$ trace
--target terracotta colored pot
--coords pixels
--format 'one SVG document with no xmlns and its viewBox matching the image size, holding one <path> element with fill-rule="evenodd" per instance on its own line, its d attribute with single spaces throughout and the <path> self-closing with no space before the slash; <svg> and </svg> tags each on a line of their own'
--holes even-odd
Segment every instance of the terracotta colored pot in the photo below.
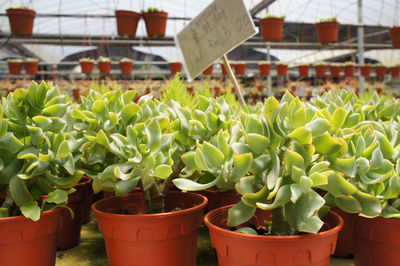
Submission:
<svg viewBox="0 0 400 266">
<path fill-rule="evenodd" d="M 38 61 L 26 61 L 28 62 L 24 62 L 24 67 L 27 74 L 32 75 L 36 75 L 38 71 Z"/>
<path fill-rule="evenodd" d="M 340 75 L 341 70 L 341 66 L 337 65 L 330 65 L 329 68 L 330 72 L 330 76 L 333 77 L 339 77 Z"/>
<path fill-rule="evenodd" d="M 68 209 L 63 209 L 60 220 L 59 227 L 57 234 L 57 247 L 61 249 L 67 249 L 75 246 L 79 244 L 80 238 L 80 233 L 82 221 L 82 209 L 87 193 L 87 189 L 91 188 L 91 180 L 88 178 L 83 178 L 80 183 L 79 183 L 73 187 L 77 190 L 68 196 L 68 200 L 67 204 L 69 208 L 71 208 L 74 213 L 74 219 L 71 218 L 71 215 Z"/>
<path fill-rule="evenodd" d="M 371 72 L 372 68 L 372 66 L 370 65 L 362 65 L 364 66 L 360 66 L 360 70 L 361 76 L 366 77 L 370 77 Z"/>
<path fill-rule="evenodd" d="M 344 75 L 347 77 L 353 77 L 355 72 L 355 66 L 353 65 L 346 65 L 342 68 L 344 68 Z"/>
<path fill-rule="evenodd" d="M 9 61 L 7 62 L 8 66 L 8 71 L 10 75 L 20 75 L 21 73 L 22 66 L 22 62 L 11 62 Z"/>
<path fill-rule="evenodd" d="M 43 212 L 39 220 L 35 222 L 30 219 L 20 216 L 4 218 L 0 218 L 0 265 L 5 266 L 28 265 L 53 266 L 55 265 L 56 257 L 56 234 L 62 209 L 58 208 L 53 210 Z"/>
<path fill-rule="evenodd" d="M 96 64 L 98 64 L 98 66 L 100 74 L 109 74 L 111 71 L 111 61 L 100 61 Z"/>
<path fill-rule="evenodd" d="M 86 177 L 89 183 L 86 187 L 85 185 L 84 187 L 86 190 L 85 196 L 84 196 L 82 205 L 81 210 L 81 224 L 85 224 L 89 222 L 91 218 L 91 206 L 93 201 L 94 195 L 94 193 L 92 187 L 92 179 L 88 177 Z"/>
<path fill-rule="evenodd" d="M 336 206 L 333 210 L 333 211 L 342 217 L 344 223 L 343 226 L 342 230 L 339 232 L 335 251 L 334 256 L 339 257 L 346 258 L 354 254 L 353 233 L 353 220 L 356 215 L 355 214 L 347 213 L 343 211 L 337 207 Z"/>
<path fill-rule="evenodd" d="M 94 62 L 88 61 L 81 61 L 80 64 L 82 73 L 87 74 L 91 74 L 93 69 Z"/>
<path fill-rule="evenodd" d="M 31 36 L 33 31 L 33 26 L 35 17 L 37 13 L 33 10 L 23 8 L 19 8 L 17 9 L 7 9 L 6 12 L 8 17 L 11 30 L 11 31 L 14 35 L 21 36 Z"/>
<path fill-rule="evenodd" d="M 390 73 L 392 78 L 396 78 L 400 76 L 400 66 L 392 66 L 394 67 L 390 67 Z"/>
<path fill-rule="evenodd" d="M 341 217 L 333 212 L 329 212 L 325 218 L 324 230 L 317 234 L 310 234 L 290 236 L 273 236 L 251 235 L 230 231 L 226 225 L 228 215 L 228 211 L 231 206 L 225 206 L 210 212 L 206 215 L 204 220 L 206 225 L 209 229 L 212 243 L 217 252 L 219 266 L 284 265 L 296 265 L 329 266 L 330 255 L 334 253 L 338 233 L 341 229 L 343 225 L 343 221 Z M 252 224 L 259 227 L 264 226 L 264 220 L 271 220 L 271 212 L 257 209 L 256 213 L 252 220 L 248 224 Z"/>
<path fill-rule="evenodd" d="M 148 37 L 164 37 L 166 32 L 166 25 L 168 16 L 167 12 L 160 11 L 162 12 L 144 12 L 143 16 L 146 26 Z"/>
<path fill-rule="evenodd" d="M 390 28 L 390 34 L 392 42 L 392 47 L 395 48 L 400 48 L 400 26 L 392 26 L 394 27 Z"/>
<path fill-rule="evenodd" d="M 271 64 L 258 64 L 259 72 L 260 77 L 267 76 L 270 74 Z"/>
<path fill-rule="evenodd" d="M 315 75 L 318 77 L 324 77 L 326 73 L 327 66 L 325 65 L 315 65 L 314 67 L 315 71 Z"/>
<path fill-rule="evenodd" d="M 288 66 L 289 65 L 278 64 L 277 66 L 276 64 L 277 75 L 280 76 L 285 76 L 287 74 Z"/>
<path fill-rule="evenodd" d="M 230 205 L 235 204 L 240 201 L 241 197 L 241 195 L 237 193 L 231 192 L 219 192 L 214 188 L 204 190 L 200 191 L 196 191 L 196 193 L 200 194 L 208 198 L 208 203 L 206 207 L 205 206 L 205 211 L 208 212 L 221 207 Z"/>
<path fill-rule="evenodd" d="M 264 86 L 261 85 L 257 87 L 258 92 L 262 93 L 264 89 Z"/>
<path fill-rule="evenodd" d="M 171 62 L 169 63 L 170 71 L 171 75 L 176 75 L 176 73 L 181 72 L 182 68 L 182 63 L 178 62 Z"/>
<path fill-rule="evenodd" d="M 146 209 L 142 193 L 136 193 L 121 197 L 113 197 L 96 202 L 92 207 L 93 211 L 96 212 L 99 229 L 104 235 L 108 261 L 111 266 L 124 265 L 148 265 L 181 266 L 196 265 L 197 240 L 198 230 L 202 223 L 203 211 L 207 203 L 207 198 L 201 195 L 192 193 L 170 192 L 166 198 L 166 210 L 171 210 L 177 207 L 183 208 L 179 211 L 156 214 L 144 214 Z M 120 210 L 138 213 L 138 215 L 130 215 L 118 214 Z"/>
<path fill-rule="evenodd" d="M 310 65 L 299 65 L 298 67 L 299 75 L 302 77 L 307 77 L 309 73 Z"/>
<path fill-rule="evenodd" d="M 219 97 L 220 95 L 220 87 L 214 87 L 214 95 L 215 97 Z"/>
<path fill-rule="evenodd" d="M 224 64 L 222 63 L 219 65 L 221 66 L 222 74 L 223 75 L 225 76 L 228 75 L 227 69 L 226 69 Z M 235 66 L 233 63 L 231 64 L 230 65 L 231 69 L 234 70 Z"/>
<path fill-rule="evenodd" d="M 234 63 L 235 74 L 240 76 L 244 76 L 246 71 L 247 64 L 245 63 L 241 64 L 243 63 L 236 63 L 235 65 Z"/>
<path fill-rule="evenodd" d="M 117 31 L 119 36 L 122 36 L 135 37 L 138 23 L 140 19 L 141 16 L 142 15 L 136 12 L 125 10 L 116 10 L 115 13 L 116 18 L 117 22 Z"/>
<path fill-rule="evenodd" d="M 318 36 L 318 41 L 323 44 L 336 43 L 338 39 L 338 35 L 339 23 L 336 21 L 326 21 L 328 22 L 324 22 L 316 23 L 315 25 L 317 30 Z"/>
<path fill-rule="evenodd" d="M 382 88 L 376 88 L 376 92 L 380 95 L 382 94 L 383 90 Z"/>
<path fill-rule="evenodd" d="M 188 93 L 191 94 L 193 94 L 193 87 L 188 87 L 186 88 Z"/>
<path fill-rule="evenodd" d="M 72 89 L 73 97 L 75 101 L 79 103 L 81 102 L 80 94 L 80 90 L 79 88 L 77 89 Z"/>
<path fill-rule="evenodd" d="M 377 77 L 381 78 L 386 76 L 386 66 L 375 66 L 375 70 L 376 76 Z"/>
<path fill-rule="evenodd" d="M 260 25 L 260 29 L 263 41 L 269 41 L 276 42 L 281 40 L 282 39 L 283 31 L 283 27 L 284 19 L 282 18 L 263 18 L 259 20 Z"/>
<path fill-rule="evenodd" d="M 384 218 L 380 217 L 372 218 L 365 218 L 357 215 L 354 219 L 354 262 L 356 266 L 390 266 L 399 265 L 400 241 L 400 220 L 395 218 Z"/>
<path fill-rule="evenodd" d="M 119 62 L 120 66 L 121 74 L 126 75 L 130 75 L 132 73 L 133 67 L 133 62 L 131 61 L 124 61 L 120 62 L 122 61 Z"/>
<path fill-rule="evenodd" d="M 215 66 L 213 64 L 211 65 L 202 72 L 203 75 L 212 75 L 213 66 Z"/>
</svg>

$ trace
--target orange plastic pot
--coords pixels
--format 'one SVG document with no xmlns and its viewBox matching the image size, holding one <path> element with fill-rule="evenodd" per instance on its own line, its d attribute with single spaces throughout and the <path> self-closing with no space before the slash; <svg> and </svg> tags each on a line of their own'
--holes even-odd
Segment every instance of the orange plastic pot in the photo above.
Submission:
<svg viewBox="0 0 400 266">
<path fill-rule="evenodd" d="M 323 22 L 317 23 L 315 25 L 317 30 L 318 36 L 318 41 L 322 44 L 336 43 L 338 39 L 338 35 L 339 23 L 336 21 L 325 21 L 327 22 Z"/>
<path fill-rule="evenodd" d="M 113 266 L 126 265 L 148 265 L 181 266 L 196 265 L 197 240 L 198 230 L 202 223 L 203 211 L 208 199 L 201 195 L 192 193 L 170 192 L 166 197 L 166 210 L 169 211 L 179 206 L 183 210 L 156 214 L 144 214 L 146 209 L 144 199 L 142 193 L 135 193 L 127 195 L 123 197 L 113 197 L 96 202 L 92 207 L 97 216 L 99 230 L 103 233 L 109 265 Z M 118 214 L 121 210 L 137 213 L 137 215 Z"/>
<path fill-rule="evenodd" d="M 315 75 L 318 77 L 324 77 L 326 73 L 327 66 L 325 65 L 315 65 L 314 67 L 315 71 Z"/>
<path fill-rule="evenodd" d="M 139 20 L 140 20 L 141 14 L 136 12 L 125 10 L 116 10 L 115 13 L 116 18 L 117 22 L 117 31 L 119 36 L 122 36 L 135 37 Z"/>
<path fill-rule="evenodd" d="M 335 251 L 334 256 L 339 257 L 346 258 L 354 254 L 353 233 L 353 220 L 356 215 L 355 214 L 347 213 L 336 207 L 332 209 L 334 210 L 333 211 L 342 217 L 344 223 L 343 226 L 342 230 L 339 232 Z"/>
<path fill-rule="evenodd" d="M 221 192 L 217 191 L 214 187 L 209 189 L 204 190 L 196 192 L 208 198 L 208 203 L 205 209 L 206 212 L 208 212 L 221 207 L 230 205 L 235 204 L 240 201 L 241 197 L 241 195 L 237 193 L 231 192 Z"/>
<path fill-rule="evenodd" d="M 37 13 L 33 10 L 25 8 L 16 8 L 14 9 L 7 9 L 6 12 L 8 17 L 11 30 L 11 31 L 14 35 L 21 36 L 31 36 L 33 31 L 34 20 Z"/>
<path fill-rule="evenodd" d="M 392 66 L 394 67 L 390 67 L 390 73 L 392 78 L 396 78 L 400 76 L 400 66 Z"/>
<path fill-rule="evenodd" d="M 347 77 L 353 77 L 355 72 L 355 66 L 353 65 L 346 65 L 342 68 L 344 68 L 344 75 Z"/>
<path fill-rule="evenodd" d="M 32 75 L 36 75 L 38 71 L 38 61 L 26 61 L 28 62 L 24 62 L 24 67 L 27 74 Z"/>
<path fill-rule="evenodd" d="M 203 75 L 212 75 L 213 66 L 215 66 L 213 64 L 211 65 L 202 72 Z"/>
<path fill-rule="evenodd" d="M 361 76 L 366 77 L 370 77 L 371 72 L 372 68 L 372 66 L 370 65 L 362 65 L 364 66 L 360 66 L 360 70 Z"/>
<path fill-rule="evenodd" d="M 159 11 L 161 12 L 147 12 L 143 14 L 143 16 L 145 23 L 148 36 L 149 37 L 164 37 L 166 32 L 166 25 L 168 16 L 168 12 Z"/>
<path fill-rule="evenodd" d="M 133 67 L 133 62 L 131 61 L 125 61 L 121 62 L 121 61 L 119 62 L 121 73 L 121 74 L 126 75 L 130 75 L 132 73 Z"/>
<path fill-rule="evenodd" d="M 260 77 L 267 76 L 270 74 L 271 64 L 258 64 L 259 72 Z"/>
<path fill-rule="evenodd" d="M 343 225 L 343 221 L 341 217 L 333 212 L 329 212 L 324 220 L 325 223 L 322 232 L 315 234 L 310 234 L 290 236 L 273 236 L 251 235 L 230 231 L 226 224 L 228 215 L 228 211 L 231 206 L 225 206 L 210 212 L 206 215 L 204 220 L 206 225 L 209 229 L 212 243 L 217 252 L 219 266 L 233 266 L 272 265 L 279 266 L 288 265 L 329 266 L 330 255 L 334 253 L 338 233 L 341 229 Z M 263 220 L 271 220 L 271 212 L 258 209 L 255 215 L 249 224 L 257 226 L 263 226 Z"/>
<path fill-rule="evenodd" d="M 169 63 L 170 71 L 171 75 L 176 75 L 176 73 L 181 72 L 182 67 L 182 63 L 178 62 L 171 62 Z"/>
<path fill-rule="evenodd" d="M 56 257 L 56 234 L 62 209 L 58 208 L 53 210 L 42 212 L 39 220 L 35 222 L 30 219 L 20 216 L 4 218 L 0 218 L 0 265 L 5 266 L 28 265 L 53 266 L 55 265 Z"/>
<path fill-rule="evenodd" d="M 392 47 L 395 48 L 400 48 L 400 26 L 394 26 L 390 28 L 390 34 L 392 43 Z"/>
<path fill-rule="evenodd" d="M 80 64 L 82 73 L 87 74 L 91 74 L 93 69 L 94 62 L 90 61 L 81 61 Z"/>
<path fill-rule="evenodd" d="M 257 86 L 257 88 L 258 92 L 262 93 L 264 89 L 264 86 L 261 85 Z"/>
<path fill-rule="evenodd" d="M 302 77 L 307 77 L 309 73 L 310 65 L 299 65 L 298 67 L 299 75 Z"/>
<path fill-rule="evenodd" d="M 193 94 L 193 87 L 188 87 L 186 88 L 188 93 L 191 94 Z"/>
<path fill-rule="evenodd" d="M 98 66 L 100 74 L 109 74 L 111 71 L 111 61 L 99 61 L 98 64 Z"/>
<path fill-rule="evenodd" d="M 329 68 L 330 72 L 330 76 L 333 77 L 339 77 L 340 75 L 341 70 L 341 66 L 335 65 L 330 65 Z"/>
<path fill-rule="evenodd" d="M 8 71 L 10 75 L 20 75 L 21 73 L 22 66 L 22 62 L 13 62 L 9 61 L 7 62 L 8 66 Z"/>
<path fill-rule="evenodd" d="M 220 93 L 220 87 L 214 87 L 214 95 L 215 97 L 219 97 Z"/>
<path fill-rule="evenodd" d="M 278 64 L 277 66 L 276 64 L 277 75 L 280 76 L 285 76 L 287 74 L 288 66 L 289 65 Z"/>
<path fill-rule="evenodd" d="M 88 177 L 83 177 L 90 183 L 86 186 L 83 187 L 86 189 L 84 199 L 83 197 L 83 201 L 81 209 L 81 224 L 85 224 L 89 222 L 91 218 L 91 206 L 93 201 L 94 195 L 94 193 L 92 187 L 92 179 Z"/>
<path fill-rule="evenodd" d="M 235 73 L 236 75 L 243 76 L 245 75 L 247 64 L 245 63 L 241 64 L 243 63 L 237 63 L 234 65 Z"/>
<path fill-rule="evenodd" d="M 282 39 L 283 31 L 283 27 L 284 19 L 282 18 L 263 18 L 259 20 L 260 25 L 260 29 L 263 41 L 267 41 L 276 42 L 280 41 Z"/>
<path fill-rule="evenodd" d="M 75 246 L 79 244 L 80 239 L 80 235 L 82 220 L 82 210 L 85 200 L 87 193 L 87 189 L 91 188 L 91 180 L 85 176 L 78 184 L 73 187 L 77 190 L 75 192 L 69 195 L 67 204 L 70 209 L 74 212 L 74 219 L 72 219 L 69 209 L 63 209 L 60 220 L 59 227 L 57 234 L 57 247 L 61 249 L 67 249 Z"/>
<path fill-rule="evenodd" d="M 399 265 L 400 243 L 400 220 L 395 218 L 384 218 L 380 217 L 372 218 L 365 218 L 357 215 L 354 219 L 354 262 L 356 266 L 390 266 Z"/>
<path fill-rule="evenodd" d="M 75 101 L 79 103 L 81 102 L 80 93 L 80 89 L 78 88 L 76 89 L 72 89 L 73 97 Z"/>
<path fill-rule="evenodd" d="M 376 77 L 381 78 L 385 77 L 386 75 L 386 70 L 387 72 L 386 66 L 375 66 L 375 71 Z"/>
<path fill-rule="evenodd" d="M 225 76 L 229 74 L 228 73 L 227 70 L 224 64 L 222 63 L 219 65 L 221 66 L 222 74 L 223 75 Z M 235 64 L 232 63 L 231 65 L 231 63 L 229 64 L 232 70 L 235 68 Z"/>
</svg>

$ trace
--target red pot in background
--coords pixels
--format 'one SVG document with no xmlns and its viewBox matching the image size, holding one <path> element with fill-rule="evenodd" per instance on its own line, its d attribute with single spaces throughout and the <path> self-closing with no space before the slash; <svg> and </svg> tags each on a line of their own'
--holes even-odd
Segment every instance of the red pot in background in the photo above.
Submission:
<svg viewBox="0 0 400 266">
<path fill-rule="evenodd" d="M 100 74 L 109 74 L 111 71 L 111 61 L 98 61 L 98 66 Z"/>
<path fill-rule="evenodd" d="M 176 75 L 176 73 L 181 72 L 182 67 L 182 63 L 178 62 L 171 62 L 169 63 L 170 71 L 171 75 Z"/>
<path fill-rule="evenodd" d="M 81 102 L 80 95 L 80 89 L 73 89 L 72 91 L 74 100 L 79 103 Z"/>
<path fill-rule="evenodd" d="M 92 187 L 92 179 L 88 177 L 87 178 L 89 184 L 86 186 L 83 187 L 86 189 L 85 194 L 83 198 L 83 201 L 81 209 L 81 224 L 85 224 L 89 222 L 91 218 L 91 206 L 93 201 L 94 195 L 94 193 Z"/>
<path fill-rule="evenodd" d="M 137 26 L 141 16 L 142 15 L 136 12 L 125 10 L 116 10 L 115 13 L 117 24 L 117 31 L 119 36 L 122 36 L 135 37 L 137 29 Z"/>
<path fill-rule="evenodd" d="M 392 78 L 396 78 L 400 76 L 400 66 L 392 66 L 394 67 L 390 67 L 390 73 Z"/>
<path fill-rule="evenodd" d="M 339 23 L 336 21 L 328 21 L 324 22 L 320 22 L 315 24 L 317 30 L 318 36 L 318 41 L 322 44 L 336 43 L 338 39 L 338 35 Z"/>
<path fill-rule="evenodd" d="M 281 40 L 282 39 L 284 18 L 263 18 L 259 20 L 260 28 L 261 33 L 263 41 L 268 41 L 277 42 Z"/>
<path fill-rule="evenodd" d="M 26 8 L 11 8 L 6 10 L 7 15 L 9 20 L 11 31 L 14 35 L 21 36 L 31 36 L 33 31 L 34 20 L 36 15 L 36 11 Z"/>
<path fill-rule="evenodd" d="M 58 227 L 60 216 L 63 210 L 61 207 L 53 210 L 42 212 L 39 220 L 35 222 L 23 216 L 0 218 L 0 265 L 6 266 L 23 265 L 41 265 L 46 266 L 55 265 L 56 259 L 56 234 Z"/>
<path fill-rule="evenodd" d="M 227 69 L 226 69 L 224 64 L 222 63 L 219 65 L 221 66 L 222 74 L 223 75 L 225 76 L 228 75 Z M 230 66 L 233 71 L 235 67 L 235 64 L 231 63 L 230 62 Z"/>
<path fill-rule="evenodd" d="M 159 11 L 161 12 L 146 12 L 142 14 L 142 15 L 144 19 L 148 36 L 152 38 L 157 37 L 164 37 L 166 32 L 166 25 L 168 16 L 168 12 Z"/>
<path fill-rule="evenodd" d="M 132 73 L 133 67 L 133 62 L 131 61 L 121 61 L 119 62 L 120 66 L 121 74 L 126 75 L 130 75 Z"/>
<path fill-rule="evenodd" d="M 300 76 L 303 77 L 307 77 L 309 73 L 310 65 L 301 65 L 297 66 L 299 73 Z"/>
<path fill-rule="evenodd" d="M 355 72 L 355 66 L 353 65 L 346 65 L 342 68 L 344 68 L 344 75 L 347 77 L 353 77 Z"/>
<path fill-rule="evenodd" d="M 232 87 L 231 89 L 231 93 L 235 93 L 235 87 Z"/>
<path fill-rule="evenodd" d="M 120 197 L 113 197 L 96 202 L 92 207 L 93 211 L 96 213 L 99 231 L 103 233 L 106 247 L 108 261 L 111 266 L 124 265 L 161 265 L 165 266 L 192 265 L 196 264 L 197 241 L 198 229 L 202 225 L 203 210 L 207 204 L 207 198 L 201 195 L 192 193 L 170 192 L 166 197 L 166 213 L 152 214 L 146 214 L 146 209 L 144 199 L 142 193 L 136 193 Z M 134 213 L 140 215 L 134 215 L 118 214 L 122 212 Z M 176 207 L 180 207 L 182 210 L 170 212 Z"/>
<path fill-rule="evenodd" d="M 285 76 L 287 74 L 288 66 L 288 65 L 281 64 L 277 64 L 276 67 L 278 77 L 279 76 Z"/>
<path fill-rule="evenodd" d="M 188 87 L 186 88 L 188 93 L 191 94 L 193 94 L 193 87 Z"/>
<path fill-rule="evenodd" d="M 208 203 L 206 207 L 205 206 L 205 211 L 208 212 L 221 207 L 230 205 L 235 204 L 239 202 L 241 198 L 241 195 L 237 193 L 233 192 L 220 192 L 215 189 L 217 188 L 212 188 L 200 191 L 195 192 L 204 196 L 208 199 Z"/>
<path fill-rule="evenodd" d="M 9 61 L 7 62 L 8 66 L 8 71 L 10 75 L 20 75 L 21 73 L 22 66 L 22 62 L 13 62 Z"/>
<path fill-rule="evenodd" d="M 27 74 L 32 75 L 36 75 L 38 71 L 38 63 L 40 62 L 36 61 L 28 61 L 24 62 L 24 67 Z"/>
<path fill-rule="evenodd" d="M 382 94 L 383 90 L 382 88 L 376 88 L 376 92 L 380 95 Z"/>
<path fill-rule="evenodd" d="M 372 68 L 372 66 L 370 65 L 362 65 L 364 66 L 360 66 L 360 70 L 361 76 L 366 77 L 370 77 L 371 72 Z"/>
<path fill-rule="evenodd" d="M 339 77 L 340 75 L 341 70 L 341 66 L 337 65 L 329 65 L 330 75 L 332 77 Z"/>
<path fill-rule="evenodd" d="M 339 257 L 346 258 L 354 254 L 353 231 L 353 226 L 354 228 L 353 221 L 354 217 L 358 215 L 344 212 L 340 209 L 337 207 L 331 209 L 336 213 L 341 216 L 344 222 L 342 230 L 339 232 L 335 251 L 334 256 Z"/>
<path fill-rule="evenodd" d="M 375 66 L 375 69 L 376 77 L 381 78 L 385 77 L 386 75 L 386 70 L 387 72 L 386 66 Z"/>
<path fill-rule="evenodd" d="M 212 72 L 214 64 L 211 65 L 202 72 L 203 75 L 212 75 Z"/>
<path fill-rule="evenodd" d="M 315 65 L 314 67 L 315 71 L 315 75 L 318 77 L 324 77 L 326 73 L 326 70 L 327 66 L 325 65 Z"/>
<path fill-rule="evenodd" d="M 267 76 L 270 74 L 271 64 L 258 64 L 259 72 L 260 77 Z"/>
<path fill-rule="evenodd" d="M 244 76 L 246 71 L 247 64 L 245 63 L 236 63 L 235 65 L 234 63 L 235 74 L 240 76 Z"/>
<path fill-rule="evenodd" d="M 220 87 L 214 87 L 214 95 L 215 97 L 219 97 L 220 93 Z"/>
<path fill-rule="evenodd" d="M 390 28 L 390 34 L 392 42 L 392 47 L 395 48 L 400 48 L 400 26 L 392 26 L 394 27 Z"/>
<path fill-rule="evenodd" d="M 264 89 L 264 86 L 261 86 L 261 85 L 257 87 L 258 92 L 262 93 Z"/>
<path fill-rule="evenodd" d="M 226 224 L 228 215 L 228 210 L 232 205 L 213 210 L 206 215 L 204 221 L 210 232 L 212 245 L 217 251 L 219 266 L 240 266 L 244 265 L 248 266 L 265 265 L 268 261 L 270 265 L 302 265 L 325 266 L 329 265 L 330 255 L 333 254 L 338 234 L 343 225 L 343 221 L 341 217 L 333 212 L 329 212 L 324 220 L 325 223 L 322 231 L 317 234 L 311 234 L 288 236 L 276 236 L 252 235 L 235 232 L 229 230 Z M 264 227 L 264 220 L 271 221 L 271 211 L 264 211 L 257 209 L 255 216 L 247 223 L 238 227 L 253 225 L 257 227 Z"/>
<path fill-rule="evenodd" d="M 91 74 L 93 69 L 94 62 L 90 61 L 81 61 L 80 64 L 82 73 L 87 74 Z"/>
</svg>

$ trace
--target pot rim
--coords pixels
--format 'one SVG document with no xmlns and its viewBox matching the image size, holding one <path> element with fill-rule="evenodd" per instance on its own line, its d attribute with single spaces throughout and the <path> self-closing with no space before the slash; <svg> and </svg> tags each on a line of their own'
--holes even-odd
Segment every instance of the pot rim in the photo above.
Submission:
<svg viewBox="0 0 400 266">
<path fill-rule="evenodd" d="M 60 212 L 65 208 L 60 207 L 56 207 L 56 208 L 42 212 L 41 213 L 40 218 L 38 221 L 34 221 L 29 218 L 26 218 L 26 217 L 22 215 L 7 217 L 1 217 L 0 219 L 0 223 L 10 222 L 14 221 L 18 221 L 24 219 L 28 219 L 35 223 L 40 221 L 41 220 L 43 216 L 47 216 L 55 212 Z"/>
</svg>

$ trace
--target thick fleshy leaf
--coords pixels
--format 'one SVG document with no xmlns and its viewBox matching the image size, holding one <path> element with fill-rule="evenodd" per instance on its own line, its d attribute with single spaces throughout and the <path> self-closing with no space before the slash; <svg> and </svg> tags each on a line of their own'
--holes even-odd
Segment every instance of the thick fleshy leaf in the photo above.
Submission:
<svg viewBox="0 0 400 266">
<path fill-rule="evenodd" d="M 121 180 L 116 183 L 114 187 L 116 195 L 121 196 L 122 196 L 132 191 L 137 185 L 140 179 L 140 177 L 137 177 L 132 179 L 126 180 Z"/>
<path fill-rule="evenodd" d="M 68 195 L 67 191 L 58 189 L 55 190 L 51 192 L 47 195 L 46 202 L 48 202 L 58 204 L 64 203 L 68 201 Z"/>
<path fill-rule="evenodd" d="M 260 119 L 257 118 L 257 116 L 250 115 L 249 118 L 247 125 L 247 129 L 246 127 L 248 133 L 254 133 L 258 134 L 263 135 L 263 127 L 261 122 Z"/>
<path fill-rule="evenodd" d="M 257 208 L 251 207 L 250 207 L 242 202 L 243 201 L 239 201 L 236 205 L 229 209 L 228 214 L 228 218 L 227 225 L 231 227 L 236 226 L 248 221 L 249 220 L 254 216 L 256 209 Z"/>
<path fill-rule="evenodd" d="M 20 207 L 22 213 L 25 217 L 30 219 L 34 221 L 38 221 L 40 218 L 40 214 L 41 212 L 40 207 L 39 207 L 37 202 L 36 201 L 32 201 L 30 202 L 29 202 Z"/>
<path fill-rule="evenodd" d="M 232 181 L 235 182 L 245 175 L 250 169 L 252 165 L 253 159 L 252 153 L 245 153 L 243 154 L 236 154 L 233 156 L 234 166 L 231 177 L 232 177 Z"/>
<path fill-rule="evenodd" d="M 22 180 L 18 177 L 17 176 L 13 176 L 10 180 L 9 186 L 9 190 L 14 201 L 16 205 L 20 207 L 32 201 L 33 201 L 32 195 L 30 193 L 27 186 L 26 181 Z"/>
<path fill-rule="evenodd" d="M 153 176 L 157 177 L 161 179 L 165 179 L 169 177 L 172 173 L 172 167 L 170 165 L 162 164 L 160 165 L 158 165 L 155 170 Z"/>
<path fill-rule="evenodd" d="M 363 210 L 362 209 L 361 205 L 358 200 L 351 195 L 340 195 L 335 197 L 335 202 L 338 207 L 344 211 L 348 213 L 359 213 Z"/>
<path fill-rule="evenodd" d="M 342 158 L 344 159 L 339 158 L 336 160 L 335 165 L 336 169 L 340 171 L 349 177 L 355 177 L 355 176 L 357 172 L 357 168 L 354 157 L 350 157 L 352 158 Z"/>
<path fill-rule="evenodd" d="M 330 164 L 328 161 L 321 161 L 323 162 L 319 162 L 313 165 L 310 169 L 309 173 L 310 175 L 314 173 L 319 173 L 324 171 L 327 170 Z"/>
<path fill-rule="evenodd" d="M 294 129 L 288 136 L 288 137 L 298 141 L 303 144 L 311 144 L 312 142 L 312 131 L 306 127 L 304 126 Z"/>
<path fill-rule="evenodd" d="M 162 134 L 160 126 L 157 119 L 155 118 L 153 118 L 146 128 L 146 132 L 148 140 L 148 145 L 150 149 L 150 152 L 153 152 L 159 148 L 161 141 L 161 134 Z"/>
<path fill-rule="evenodd" d="M 301 169 L 304 169 L 304 161 L 303 157 L 299 154 L 293 151 L 289 150 L 287 150 L 285 157 L 284 164 L 285 162 L 285 168 L 288 173 L 291 173 L 292 171 L 292 166 L 295 166 Z"/>
<path fill-rule="evenodd" d="M 268 148 L 268 150 L 270 154 L 272 162 L 272 168 L 270 172 L 268 173 L 267 178 L 267 183 L 268 189 L 272 189 L 276 186 L 277 180 L 279 176 L 280 170 L 280 161 L 278 155 L 274 149 L 272 148 Z"/>
<path fill-rule="evenodd" d="M 203 142 L 203 146 L 201 147 L 201 151 L 207 165 L 210 169 L 220 168 L 222 164 L 224 161 L 224 154 L 216 147 L 208 142 L 204 141 L 206 142 Z"/>
<path fill-rule="evenodd" d="M 312 131 L 312 135 L 314 136 L 318 136 L 323 134 L 328 130 L 332 127 L 331 126 L 327 119 L 321 118 L 317 118 L 306 124 L 306 127 L 310 129 Z"/>
<path fill-rule="evenodd" d="M 358 191 L 352 195 L 359 201 L 362 209 L 362 214 L 369 217 L 374 217 L 378 216 L 381 212 L 382 211 L 382 207 L 381 202 L 377 198 L 372 195 L 359 191 Z"/>
<path fill-rule="evenodd" d="M 184 178 L 178 178 L 173 180 L 173 182 L 177 188 L 178 188 L 185 191 L 193 191 L 204 190 L 211 187 L 215 185 L 220 181 L 220 177 L 218 177 L 216 178 L 210 182 L 205 184 L 201 184 L 191 180 Z"/>
<path fill-rule="evenodd" d="M 58 148 L 56 156 L 58 158 L 63 158 L 67 157 L 70 153 L 70 149 L 68 143 L 69 142 L 65 140 L 63 141 L 62 141 Z"/>
<path fill-rule="evenodd" d="M 325 133 L 321 135 L 313 138 L 313 143 L 315 147 L 317 153 L 319 153 L 322 155 L 326 155 L 331 154 L 337 152 L 341 149 L 342 144 L 337 140 L 331 136 L 327 133 Z"/>
<path fill-rule="evenodd" d="M 277 193 L 273 202 L 274 203 L 269 204 L 265 203 L 258 203 L 256 204 L 258 208 L 265 210 L 271 210 L 282 206 L 289 202 L 291 198 L 291 194 L 290 185 L 285 185 L 281 187 L 280 187 Z"/>
<path fill-rule="evenodd" d="M 257 154 L 260 154 L 265 151 L 268 146 L 270 142 L 268 138 L 262 135 L 254 133 L 249 133 L 246 138 L 247 142 L 247 143 L 252 151 Z"/>
<path fill-rule="evenodd" d="M 341 107 L 338 107 L 334 112 L 332 118 L 332 122 L 333 128 L 332 126 L 333 131 L 335 131 L 340 128 L 341 128 L 344 123 L 345 122 L 347 113 L 345 109 Z"/>
<path fill-rule="evenodd" d="M 258 235 L 258 234 L 253 228 L 247 227 L 244 227 L 237 229 L 235 232 L 247 234 L 252 235 Z"/>
<path fill-rule="evenodd" d="M 241 200 L 247 205 L 251 207 L 257 207 L 256 203 L 267 203 L 267 197 L 269 193 L 269 190 L 266 185 L 262 189 L 257 192 L 253 193 L 247 193 L 242 196 Z"/>
</svg>

